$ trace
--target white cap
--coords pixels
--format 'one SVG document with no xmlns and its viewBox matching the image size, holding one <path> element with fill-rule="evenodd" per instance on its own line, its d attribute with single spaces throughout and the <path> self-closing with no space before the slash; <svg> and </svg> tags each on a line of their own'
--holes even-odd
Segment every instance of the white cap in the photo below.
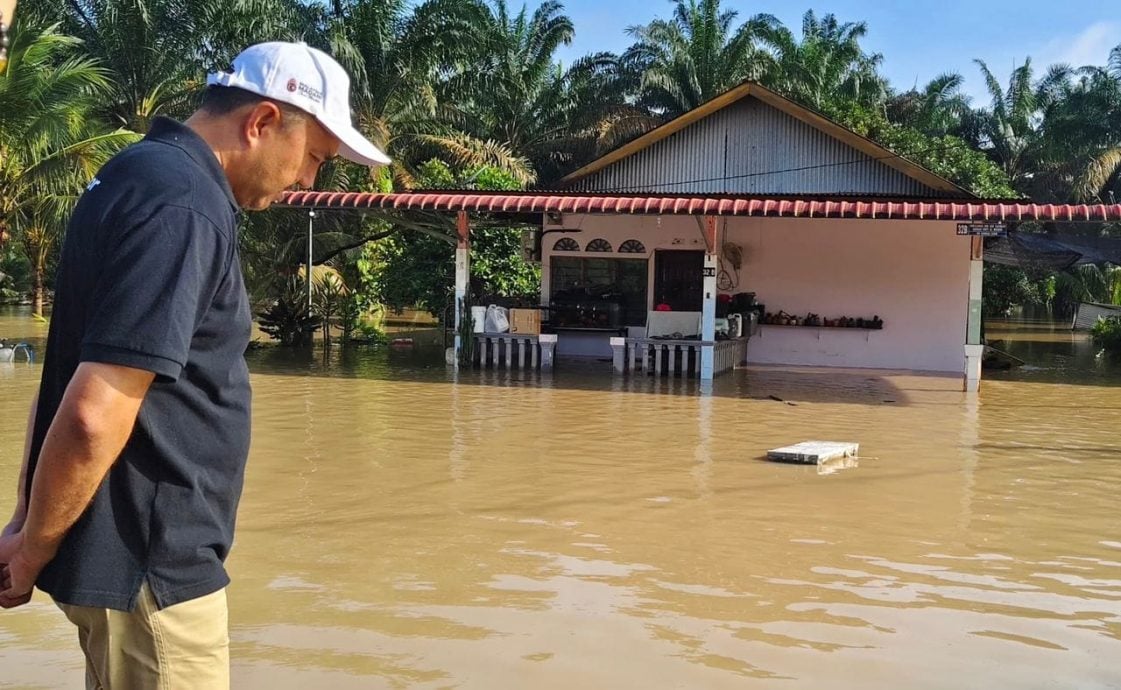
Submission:
<svg viewBox="0 0 1121 690">
<path fill-rule="evenodd" d="M 233 72 L 221 72 L 208 75 L 207 84 L 240 88 L 274 100 L 289 104 L 314 116 L 321 125 L 341 141 L 339 154 L 349 160 L 366 165 L 383 165 L 391 162 L 389 157 L 353 127 L 349 101 L 350 79 L 342 67 L 327 54 L 303 43 L 268 42 L 249 46 L 233 60 Z"/>
</svg>

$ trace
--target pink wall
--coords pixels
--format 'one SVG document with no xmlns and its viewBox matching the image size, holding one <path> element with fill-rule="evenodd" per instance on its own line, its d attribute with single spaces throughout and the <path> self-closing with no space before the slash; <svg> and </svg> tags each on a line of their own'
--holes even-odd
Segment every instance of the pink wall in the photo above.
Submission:
<svg viewBox="0 0 1121 690">
<path fill-rule="evenodd" d="M 721 241 L 741 245 L 744 259 L 736 291 L 754 291 L 769 310 L 804 315 L 810 311 L 825 317 L 878 315 L 886 323 L 881 331 L 767 327 L 748 345 L 748 360 L 753 363 L 902 369 L 961 373 L 964 368 L 964 346 L 968 312 L 969 238 L 956 236 L 953 222 L 747 218 L 731 218 L 722 229 Z M 696 222 L 692 217 L 565 216 L 564 227 L 580 227 L 580 234 L 544 236 L 544 295 L 548 295 L 549 260 L 555 239 L 569 235 L 582 245 L 600 236 L 616 247 L 625 239 L 641 239 L 651 257 L 656 249 L 703 249 L 704 243 Z"/>
<path fill-rule="evenodd" d="M 727 240 L 740 244 L 745 252 L 742 284 L 755 292 L 770 312 L 781 309 L 792 314 L 816 313 L 825 317 L 878 315 L 885 323 L 883 330 L 870 332 L 766 327 L 748 348 L 751 362 L 963 372 L 964 347 L 968 314 L 969 238 L 956 236 L 954 223 L 915 221 L 811 220 L 793 219 L 744 219 L 730 222 Z"/>
</svg>

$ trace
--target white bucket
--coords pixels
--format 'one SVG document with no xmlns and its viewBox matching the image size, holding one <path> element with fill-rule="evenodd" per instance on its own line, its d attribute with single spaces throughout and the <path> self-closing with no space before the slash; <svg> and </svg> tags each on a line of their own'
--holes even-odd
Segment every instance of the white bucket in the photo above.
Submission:
<svg viewBox="0 0 1121 690">
<path fill-rule="evenodd" d="M 485 328 L 485 320 L 487 308 L 478 306 L 471 306 L 470 311 L 472 320 L 473 330 L 474 333 L 483 333 Z"/>
</svg>

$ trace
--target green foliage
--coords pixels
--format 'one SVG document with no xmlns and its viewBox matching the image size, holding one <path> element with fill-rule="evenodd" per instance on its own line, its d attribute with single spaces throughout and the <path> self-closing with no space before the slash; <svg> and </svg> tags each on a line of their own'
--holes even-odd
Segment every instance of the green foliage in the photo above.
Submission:
<svg viewBox="0 0 1121 690">
<path fill-rule="evenodd" d="M 1110 304 L 1121 304 L 1121 270 L 1117 267 L 1084 264 L 1049 277 L 1052 292 L 1051 307 L 1052 313 L 1057 317 L 1072 317 L 1081 302 L 1090 302 Z"/>
<path fill-rule="evenodd" d="M 891 151 L 920 165 L 983 198 L 1010 198 L 1018 196 L 1006 173 L 983 153 L 972 147 L 964 140 L 952 135 L 930 136 L 913 128 L 891 123 L 876 111 L 857 106 L 848 108 L 838 117 L 844 124 L 858 133 L 867 136 Z"/>
<path fill-rule="evenodd" d="M 359 264 L 364 274 L 363 284 L 369 296 L 395 310 L 418 305 L 436 316 L 443 316 L 450 306 L 454 280 L 455 246 L 444 239 L 406 230 L 374 244 Z M 521 229 L 506 227 L 473 227 L 471 237 L 471 293 L 481 297 L 536 298 L 540 287 L 540 268 L 523 261 L 521 253 Z M 443 161 L 431 160 L 417 167 L 425 188 L 463 188 L 469 183 L 480 189 L 517 189 L 517 181 L 509 172 L 493 168 L 470 169 L 458 174 Z"/>
<path fill-rule="evenodd" d="M 57 26 L 41 24 L 35 14 L 21 15 L 12 29 L 10 57 L 6 70 L 0 74 L 0 184 L 0 235 L 10 232 L 14 243 L 27 259 L 32 275 L 31 287 L 36 314 L 42 312 L 49 271 L 55 263 L 70 211 L 77 197 L 101 165 L 122 146 L 137 138 L 125 130 L 110 131 L 95 116 L 96 102 L 111 86 L 104 70 L 80 51 L 79 41 L 60 32 Z"/>
<path fill-rule="evenodd" d="M 984 268 L 982 304 L 982 314 L 987 317 L 1006 317 L 1013 306 L 1036 305 L 1045 305 L 1047 302 L 1039 283 L 1032 281 L 1024 271 L 1016 267 L 992 264 L 986 264 Z"/>
<path fill-rule="evenodd" d="M 331 342 L 331 328 L 338 325 L 341 316 L 345 310 L 348 299 L 348 291 L 342 280 L 336 273 L 328 272 L 314 279 L 313 283 L 312 306 L 312 314 L 319 322 L 323 331 L 323 342 L 329 346 Z"/>
<path fill-rule="evenodd" d="M 777 21 L 769 21 L 761 28 L 761 40 L 773 62 L 765 68 L 763 80 L 765 84 L 797 102 L 834 117 L 853 107 L 877 108 L 883 104 L 887 95 L 887 82 L 878 71 L 883 58 L 878 54 L 866 52 L 860 44 L 869 31 L 865 22 L 840 22 L 833 13 L 818 17 L 812 9 L 805 13 L 799 36 Z"/>
<path fill-rule="evenodd" d="M 321 323 L 319 317 L 313 314 L 309 308 L 305 287 L 298 277 L 293 277 L 277 284 L 278 294 L 270 307 L 257 316 L 261 330 L 284 346 L 295 347 L 306 347 L 312 343 L 314 333 Z"/>
<path fill-rule="evenodd" d="M 887 116 L 890 121 L 919 131 L 930 136 L 956 135 L 967 139 L 969 127 L 973 120 L 969 97 L 962 92 L 964 77 L 957 73 L 944 73 L 934 78 L 921 89 L 915 88 L 905 92 L 893 94 L 887 104 Z"/>
<path fill-rule="evenodd" d="M 720 0 L 675 0 L 672 20 L 653 20 L 647 25 L 630 27 L 626 30 L 636 41 L 622 57 L 628 69 L 637 74 L 643 106 L 667 117 L 677 116 L 692 109 L 747 80 L 761 78 L 768 56 L 759 49 L 757 38 L 765 28 L 774 28 L 776 19 L 762 14 L 736 25 L 737 11 L 722 9 Z"/>
<path fill-rule="evenodd" d="M 379 302 L 397 311 L 412 306 L 421 307 L 435 315 L 442 315 L 447 305 L 453 281 L 454 247 L 442 240 L 418 233 L 411 233 L 392 236 L 374 245 L 373 263 L 378 267 L 367 283 L 371 296 Z"/>
<path fill-rule="evenodd" d="M 1111 354 L 1121 353 L 1121 317 L 1113 316 L 1105 318 L 1099 318 L 1092 328 L 1091 333 L 1093 340 L 1107 352 Z"/>
<path fill-rule="evenodd" d="M 6 246 L 0 248 L 0 274 L 4 274 L 0 278 L 0 287 L 14 294 L 28 294 L 31 289 L 31 267 L 26 257 L 16 250 Z"/>
<path fill-rule="evenodd" d="M 450 104 L 464 136 L 446 138 L 432 152 L 461 169 L 484 165 L 512 171 L 520 182 L 551 181 L 624 138 L 640 133 L 655 122 L 648 113 L 630 103 L 629 75 L 615 54 L 597 53 L 576 59 L 568 66 L 559 64 L 556 51 L 572 42 L 574 27 L 559 1 L 546 0 L 535 7 L 512 6 L 504 0 L 475 4 L 480 10 L 469 45 L 477 46 L 477 52 L 439 88 L 440 101 Z"/>
<path fill-rule="evenodd" d="M 350 342 L 361 326 L 362 310 L 360 302 L 356 297 L 357 293 L 352 291 L 344 299 L 341 305 L 339 315 L 339 326 L 341 333 L 341 339 L 344 344 Z"/>
</svg>

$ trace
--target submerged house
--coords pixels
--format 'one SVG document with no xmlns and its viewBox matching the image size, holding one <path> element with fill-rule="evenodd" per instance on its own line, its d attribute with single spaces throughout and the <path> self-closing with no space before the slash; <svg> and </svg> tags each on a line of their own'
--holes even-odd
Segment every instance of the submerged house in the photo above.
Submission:
<svg viewBox="0 0 1121 690">
<path fill-rule="evenodd" d="M 813 205 L 840 198 L 851 201 L 968 200 L 972 195 L 948 181 L 798 105 L 754 84 L 745 84 L 572 173 L 563 182 L 567 189 L 593 194 L 667 194 L 730 198 L 781 198 L 794 205 L 791 217 L 718 215 L 714 247 L 717 295 L 749 292 L 766 307 L 762 316 L 783 313 L 817 325 L 760 324 L 746 351 L 749 363 L 884 368 L 964 373 L 966 353 L 971 255 L 971 238 L 956 235 L 956 222 L 835 217 L 812 213 Z M 560 230 L 543 242 L 543 293 L 548 298 L 565 289 L 579 272 L 595 270 L 608 258 L 611 274 L 621 277 L 640 269 L 626 267 L 638 259 L 646 264 L 646 282 L 629 280 L 627 289 L 645 293 L 647 310 L 668 302 L 673 309 L 701 309 L 705 290 L 701 279 L 708 246 L 694 219 L 687 216 L 590 215 L 571 213 L 545 217 L 544 229 Z M 825 326 L 843 318 L 869 322 L 866 328 Z M 628 310 L 627 326 L 641 326 L 646 311 Z M 566 354 L 562 339 L 557 353 Z"/>
<path fill-rule="evenodd" d="M 1049 206 L 987 202 L 926 169 L 758 85 L 746 83 L 598 158 L 563 179 L 558 190 L 527 192 L 448 192 L 377 194 L 292 193 L 286 204 L 311 208 L 369 208 L 453 212 L 458 217 L 457 295 L 464 295 L 469 267 L 469 213 L 513 215 L 536 224 L 536 252 L 543 269 L 542 295 L 547 335 L 527 337 L 535 362 L 541 340 L 559 356 L 614 357 L 617 372 L 645 368 L 689 370 L 706 379 L 741 363 L 913 370 L 961 375 L 967 391 L 979 386 L 982 348 L 980 337 L 982 234 L 998 223 L 1037 219 L 1094 220 L 1121 218 L 1121 207 Z"/>
</svg>

